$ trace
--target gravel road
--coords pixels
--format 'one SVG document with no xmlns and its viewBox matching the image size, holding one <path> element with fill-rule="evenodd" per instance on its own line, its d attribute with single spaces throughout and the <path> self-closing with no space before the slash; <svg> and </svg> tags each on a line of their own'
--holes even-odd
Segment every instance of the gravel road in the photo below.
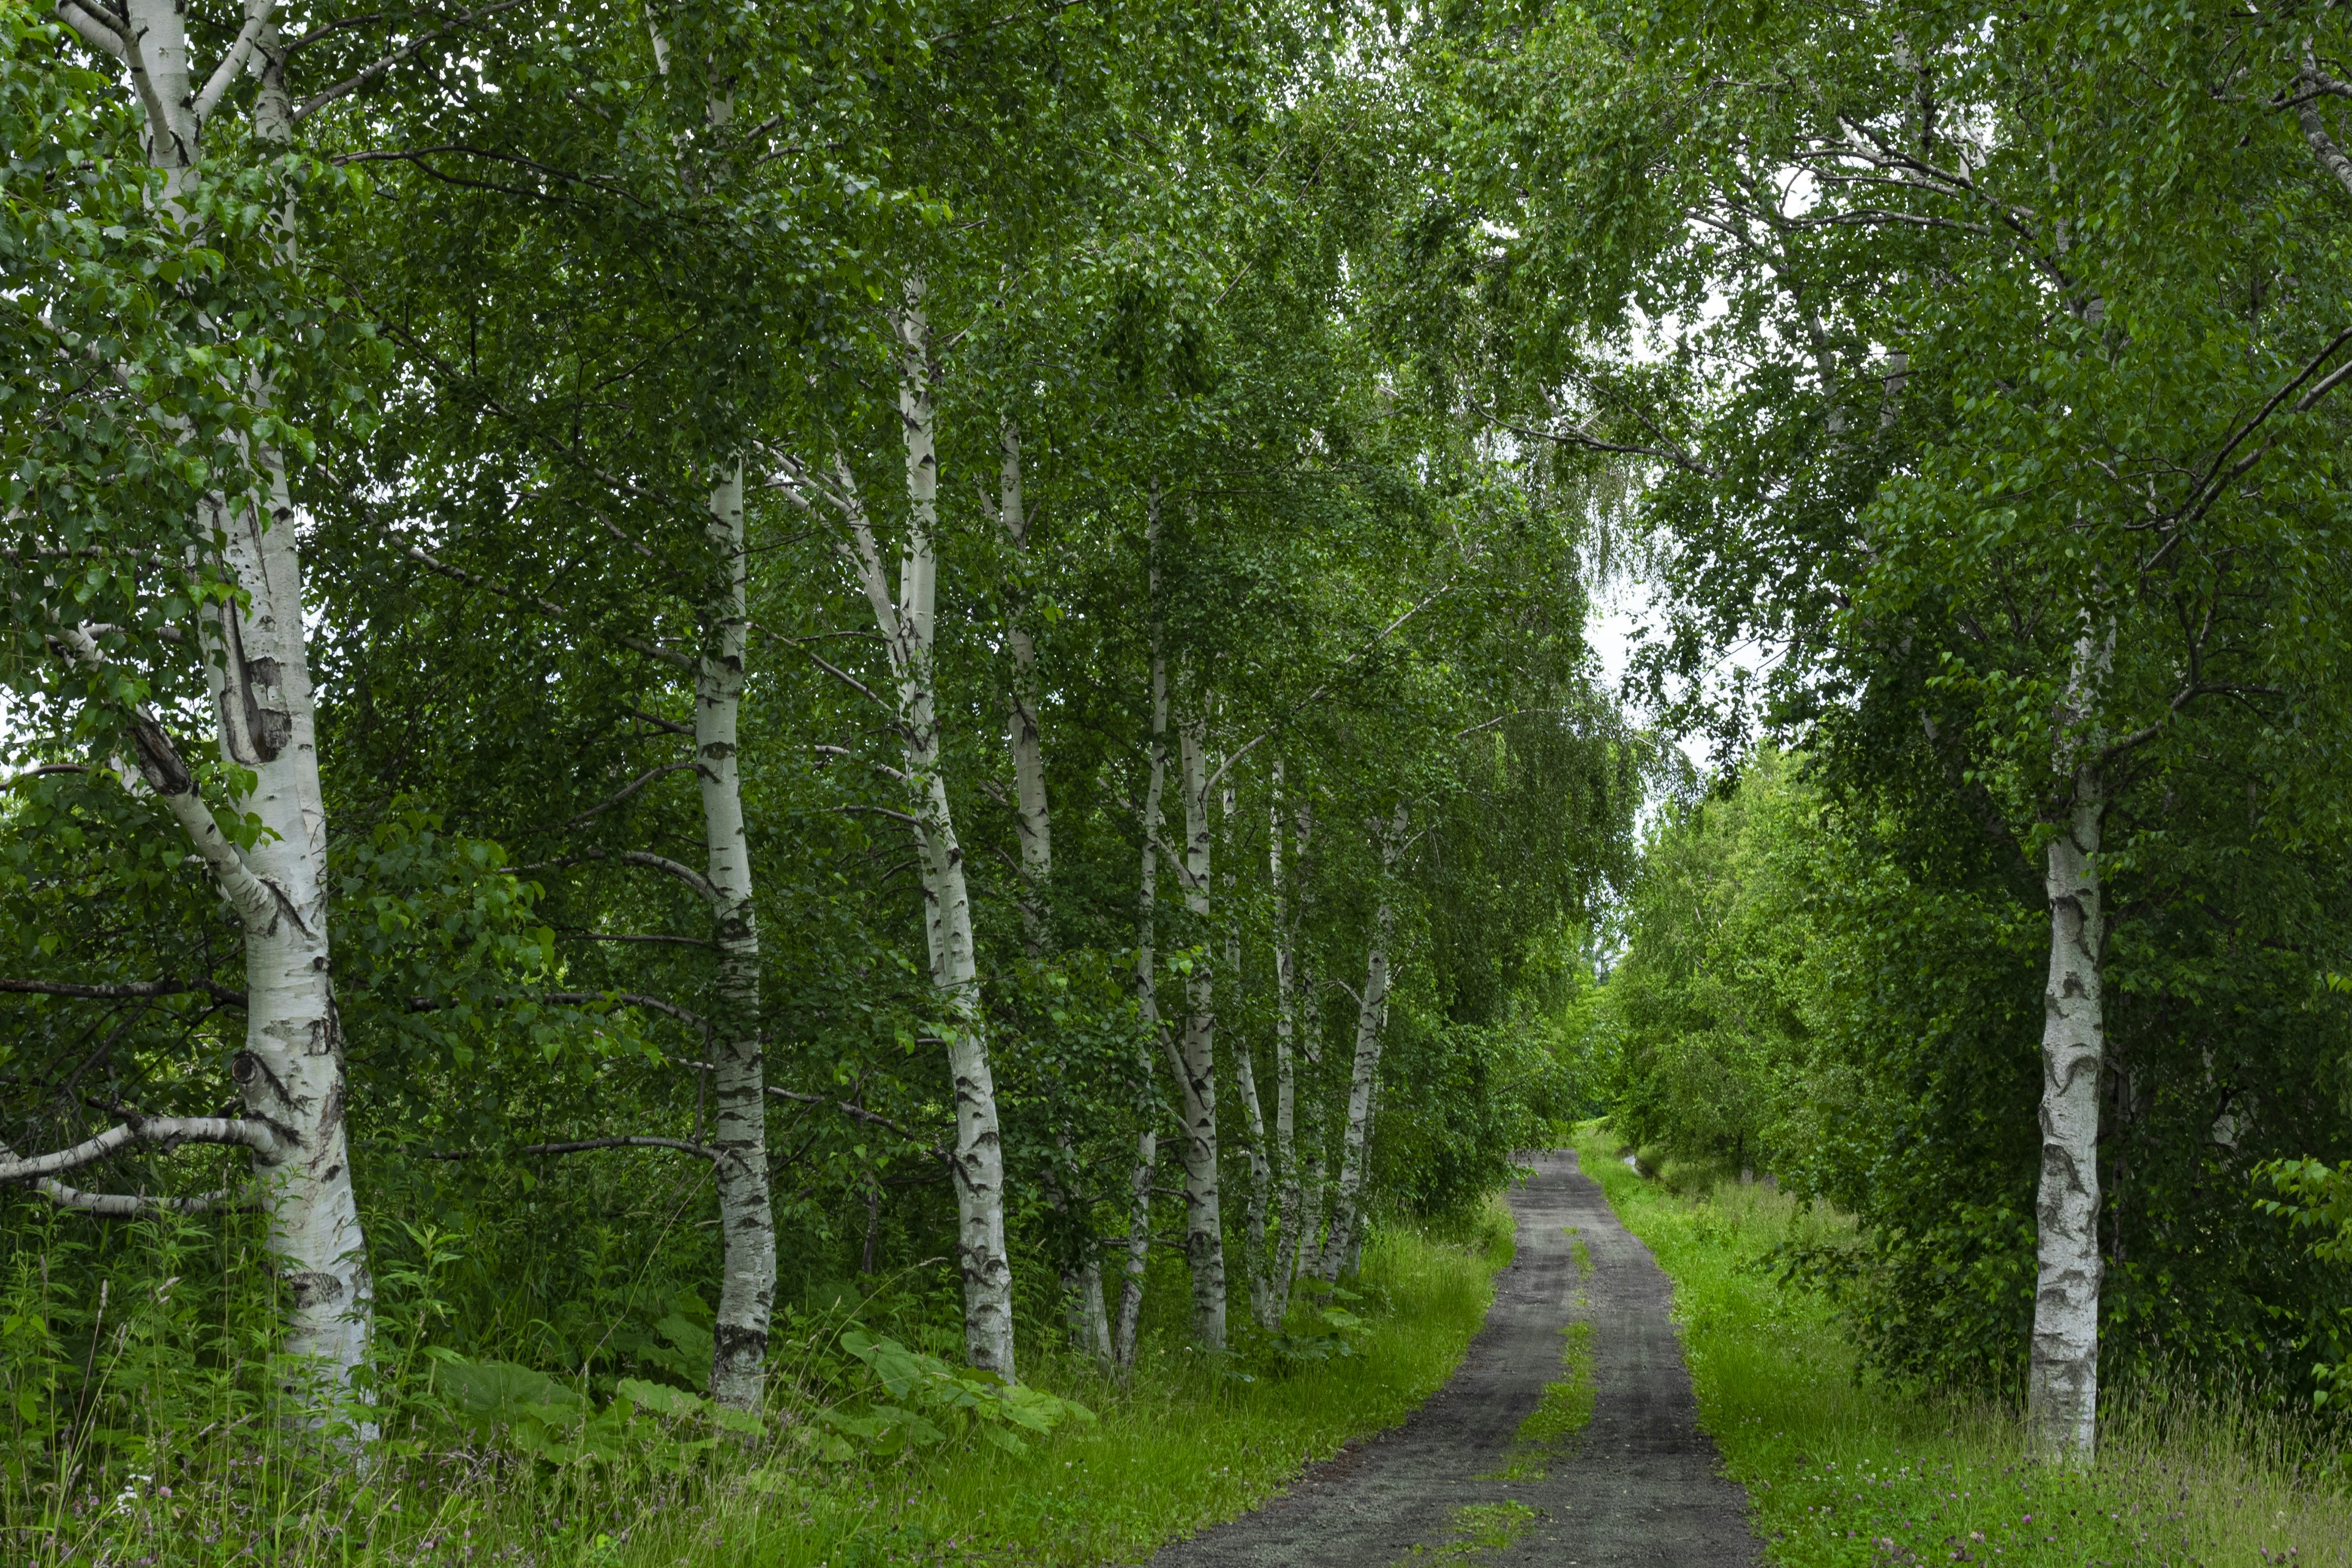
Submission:
<svg viewBox="0 0 2352 1568">
<path fill-rule="evenodd" d="M 1535 1176 L 1508 1194 L 1517 1226 L 1517 1261 L 1496 1279 L 1496 1301 L 1455 1377 L 1399 1427 L 1353 1445 L 1261 1510 L 1160 1551 L 1150 1568 L 1402 1568 L 1407 1564 L 1543 1565 L 1547 1568 L 1746 1568 L 1761 1561 L 1747 1523 L 1745 1491 L 1722 1475 L 1715 1444 L 1696 1429 L 1695 1401 L 1670 1314 L 1671 1286 L 1644 1246 L 1624 1230 L 1570 1152 L 1534 1156 Z M 1548 1384 L 1562 1379 L 1563 1328 L 1576 1317 L 1591 1321 L 1595 1396 L 1591 1424 L 1560 1451 L 1535 1464 L 1517 1436 Z M 1589 1247 L 1589 1272 L 1575 1258 L 1576 1240 Z M 1499 1479 L 1507 1467 L 1526 1479 Z"/>
</svg>

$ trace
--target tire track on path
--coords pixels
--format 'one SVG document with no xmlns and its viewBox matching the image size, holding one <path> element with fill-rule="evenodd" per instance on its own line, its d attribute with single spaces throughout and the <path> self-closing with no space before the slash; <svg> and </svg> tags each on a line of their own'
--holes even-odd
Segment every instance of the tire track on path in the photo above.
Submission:
<svg viewBox="0 0 2352 1568">
<path fill-rule="evenodd" d="M 1645 1247 L 1624 1229 L 1570 1151 L 1533 1155 L 1534 1176 L 1507 1195 L 1518 1227 L 1516 1261 L 1496 1279 L 1496 1300 L 1455 1376 L 1399 1427 L 1352 1445 L 1261 1510 L 1160 1551 L 1150 1568 L 1391 1568 L 1456 1563 L 1467 1568 L 1748 1568 L 1760 1562 L 1742 1489 L 1723 1476 L 1716 1445 L 1697 1429 L 1696 1404 L 1671 1317 L 1671 1285 Z M 1595 1396 L 1591 1423 L 1532 1479 L 1503 1479 L 1502 1471 L 1528 1454 L 1515 1440 L 1547 1384 L 1562 1379 L 1563 1328 L 1577 1316 L 1590 1321 Z M 1574 1242 L 1588 1246 L 1591 1268 L 1580 1279 Z"/>
</svg>

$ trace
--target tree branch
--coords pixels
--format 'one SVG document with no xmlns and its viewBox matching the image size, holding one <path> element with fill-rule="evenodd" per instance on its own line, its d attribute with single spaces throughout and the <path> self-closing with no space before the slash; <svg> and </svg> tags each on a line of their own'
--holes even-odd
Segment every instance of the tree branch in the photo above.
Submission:
<svg viewBox="0 0 2352 1568">
<path fill-rule="evenodd" d="M 278 1151 L 278 1135 L 267 1123 L 250 1120 L 218 1118 L 139 1118 L 123 1122 L 69 1148 L 40 1156 L 18 1157 L 0 1152 L 0 1184 L 29 1181 L 97 1163 L 127 1147 L 148 1143 L 166 1150 L 183 1143 L 231 1144 L 245 1146 L 267 1157 Z"/>
<path fill-rule="evenodd" d="M 554 828 L 534 830 L 545 832 L 564 832 L 623 803 L 653 781 L 670 773 L 697 770 L 700 764 L 694 763 L 680 763 L 658 766 L 648 771 L 628 784 L 608 799 L 581 813 Z"/>
<path fill-rule="evenodd" d="M 169 980 L 99 984 L 89 984 L 0 977 L 0 994 L 40 994 L 97 1000 L 121 1000 L 188 994 L 204 994 L 241 1008 L 247 1005 L 246 993 L 207 979 Z"/>
<path fill-rule="evenodd" d="M 355 92 L 435 40 L 490 16 L 523 4 L 525 0 L 499 0 L 495 4 L 480 7 L 424 35 L 362 68 L 360 72 L 308 98 L 293 110 L 292 121 L 297 125 L 324 105 Z M 319 29 L 303 36 L 289 47 L 289 52 L 320 37 L 327 29 Z"/>
<path fill-rule="evenodd" d="M 247 0 L 247 16 L 245 26 L 204 85 L 194 101 L 193 114 L 198 125 L 205 125 L 229 85 L 247 64 L 260 34 L 270 23 L 276 13 L 278 0 Z"/>
</svg>

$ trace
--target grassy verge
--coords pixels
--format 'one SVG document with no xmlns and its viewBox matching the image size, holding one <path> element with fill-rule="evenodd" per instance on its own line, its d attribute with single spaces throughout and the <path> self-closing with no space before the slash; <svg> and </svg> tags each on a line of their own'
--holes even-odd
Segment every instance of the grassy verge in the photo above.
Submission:
<svg viewBox="0 0 2352 1568">
<path fill-rule="evenodd" d="M 1354 1353 L 1247 1376 L 1172 1342 L 1148 1342 L 1128 1384 L 1109 1384 L 1076 1359 L 1030 1349 L 1032 1384 L 1087 1404 L 1097 1421 L 1064 1426 L 1016 1455 L 977 1444 L 826 1463 L 788 1436 L 721 1450 L 689 1466 L 548 1464 L 479 1448 L 399 1454 L 369 1476 L 335 1464 L 283 1464 L 231 1452 L 160 1456 L 139 1475 L 84 1472 L 48 1497 L 0 1507 L 0 1560 L 40 1568 L 271 1563 L 284 1568 L 864 1568 L 899 1563 L 1070 1565 L 1136 1561 L 1161 1543 L 1246 1510 L 1352 1437 L 1393 1425 L 1450 1376 L 1492 1302 L 1492 1277 L 1511 1257 L 1511 1219 L 1499 1198 L 1457 1239 L 1388 1226 L 1366 1247 Z"/>
<path fill-rule="evenodd" d="M 1754 1262 L 1793 1232 L 1824 1237 L 1842 1223 L 1763 1187 L 1724 1184 L 1705 1194 L 1680 1197 L 1623 1166 L 1605 1131 L 1579 1137 L 1578 1153 L 1629 1228 L 1647 1244 L 1672 1279 L 1703 1422 L 1722 1449 L 1730 1474 L 1748 1488 L 1769 1561 L 1793 1568 L 1958 1562 L 2029 1565 L 2299 1563 L 2319 1568 L 2352 1564 L 2352 1503 L 2342 1454 L 2282 1416 L 2241 1404 L 2147 1394 L 2108 1401 L 2095 1472 L 2053 1471 L 2027 1462 L 2021 1428 L 2009 1409 L 1906 1393 L 1862 1377 L 1829 1308 L 1817 1294 L 1780 1287 Z"/>
</svg>

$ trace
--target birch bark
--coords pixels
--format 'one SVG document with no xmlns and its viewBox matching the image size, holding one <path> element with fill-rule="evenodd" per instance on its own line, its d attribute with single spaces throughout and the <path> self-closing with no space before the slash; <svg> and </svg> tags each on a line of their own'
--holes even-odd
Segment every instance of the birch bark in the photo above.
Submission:
<svg viewBox="0 0 2352 1568">
<path fill-rule="evenodd" d="M 1272 889 L 1276 999 L 1275 1056 L 1276 1078 L 1274 1163 L 1280 1187 L 1277 1203 L 1276 1250 L 1271 1260 L 1262 1321 L 1270 1329 L 1277 1329 L 1286 1318 L 1300 1251 L 1299 1230 L 1304 1217 L 1297 1139 L 1297 1072 L 1293 1044 L 1298 1002 L 1296 994 L 1296 939 L 1290 913 L 1293 906 L 1284 878 L 1283 762 L 1277 757 L 1273 765 L 1269 823 L 1269 882 Z"/>
<path fill-rule="evenodd" d="M 1324 1041 L 1323 994 L 1308 949 L 1299 944 L 1293 949 L 1298 1016 L 1298 1072 L 1304 1080 L 1298 1131 L 1300 1198 L 1297 1239 L 1292 1257 L 1291 1283 L 1317 1270 L 1328 1202 L 1328 1110 L 1322 1048 Z M 1297 868 L 1292 921 L 1293 935 L 1307 930 L 1311 887 L 1307 872 L 1314 823 L 1311 802 L 1302 802 L 1296 814 Z"/>
<path fill-rule="evenodd" d="M 220 564 L 244 602 L 208 607 L 200 625 L 219 752 L 232 782 L 248 771 L 253 787 L 230 793 L 231 809 L 256 817 L 265 829 L 247 849 L 222 838 L 185 768 L 158 730 L 142 725 L 136 746 L 142 775 L 172 809 L 237 914 L 245 940 L 248 1026 L 230 1071 L 248 1116 L 276 1131 L 271 1148 L 256 1150 L 257 1185 L 272 1220 L 268 1250 L 287 1296 L 286 1350 L 298 1372 L 289 1390 L 313 1405 L 347 1394 L 369 1348 L 373 1295 L 351 1171 L 344 1047 L 331 988 L 324 815 L 294 511 L 281 455 L 265 447 L 248 452 L 262 495 L 233 505 L 219 496 L 204 502 L 203 523 L 222 542 Z M 244 28 L 201 89 L 193 77 L 184 9 L 173 0 L 129 0 L 119 36 L 83 37 L 126 65 L 142 115 L 143 146 L 173 201 L 194 181 L 205 122 L 268 33 L 253 127 L 265 146 L 283 146 L 290 121 L 272 25 L 274 0 L 248 0 Z M 242 389 L 266 406 L 268 387 Z"/>
<path fill-rule="evenodd" d="M 1389 950 L 1394 924 L 1393 876 L 1406 826 L 1406 811 L 1401 805 L 1381 837 L 1382 883 L 1367 963 L 1366 983 L 1360 1002 L 1357 1035 L 1339 1174 L 1319 1273 L 1327 1280 L 1337 1280 L 1359 1255 L 1361 1193 L 1389 984 Z"/>
<path fill-rule="evenodd" d="M 1050 951 L 1051 816 L 1041 729 L 1039 723 L 1035 643 L 1028 622 L 1026 593 L 1012 595 L 1005 631 L 1013 670 L 1009 700 L 1008 743 L 1014 773 L 1014 806 L 1023 874 L 1020 911 L 1030 957 L 1042 960 Z M 1048 1202 L 1083 1231 L 1083 1250 L 1077 1258 L 1062 1266 L 1061 1279 L 1073 1342 L 1087 1355 L 1108 1360 L 1113 1350 L 1106 1310 L 1100 1258 L 1079 1198 L 1061 1173 L 1076 1171 L 1076 1160 L 1068 1126 L 1055 1128 L 1059 1167 L 1048 1176 Z M 998 517 L 1022 568 L 1029 564 L 1029 518 L 1024 506 L 1019 427 L 1008 418 L 1001 427 Z"/>
<path fill-rule="evenodd" d="M 2077 773 L 2069 818 L 2048 847 L 2047 887 L 2050 912 L 2050 952 L 2042 1043 L 2042 1159 L 2037 1204 L 2037 1285 L 2028 1389 L 2029 1426 L 2037 1454 L 2048 1460 L 2088 1464 L 2095 1455 L 2098 1350 L 2098 1304 L 2103 1274 L 2097 1231 L 2101 1194 L 2097 1159 L 2104 1036 L 2101 952 L 2105 930 L 2098 867 L 2105 804 L 2099 779 L 2087 767 Z"/>
<path fill-rule="evenodd" d="M 1243 1262 L 1254 1320 L 1270 1332 L 1281 1321 L 1275 1305 L 1267 1229 L 1272 1205 L 1273 1170 L 1268 1156 L 1265 1120 L 1255 1073 L 1254 1053 L 1243 1031 L 1235 1026 L 1225 1031 L 1234 1066 L 1235 1086 L 1244 1106 L 1248 1139 L 1245 1153 L 1250 1170 L 1250 1184 L 1244 1225 Z M 1225 920 L 1223 966 L 1229 1016 L 1238 1024 L 1240 1001 L 1241 948 L 1237 877 L 1234 869 L 1233 834 L 1237 810 L 1237 790 L 1228 772 L 1221 794 L 1222 820 L 1228 834 L 1224 858 Z"/>
<path fill-rule="evenodd" d="M 1157 1178 L 1158 1133 L 1155 1119 L 1148 1107 L 1155 1069 L 1151 1056 L 1152 1042 L 1163 1039 L 1156 986 L 1156 893 L 1160 826 L 1166 774 L 1166 741 L 1169 713 L 1167 679 L 1160 608 L 1160 580 L 1157 551 L 1160 498 L 1156 483 L 1147 498 L 1147 563 L 1150 649 L 1150 726 L 1146 791 L 1141 811 L 1136 984 L 1142 1034 L 1138 1045 L 1139 1084 L 1146 1089 L 1137 1137 L 1137 1156 L 1130 1181 L 1130 1214 L 1119 1307 L 1113 1340 L 1113 1361 L 1122 1370 L 1131 1369 L 1151 1234 L 1153 1188 Z"/>
<path fill-rule="evenodd" d="M 1226 1283 L 1222 1225 L 1214 1054 L 1214 969 L 1205 951 L 1187 976 L 1187 1005 L 1180 1061 L 1181 1108 L 1185 1137 L 1186 1252 L 1192 1272 L 1195 1339 L 1205 1350 L 1221 1351 L 1225 1347 Z M 1179 745 L 1186 836 L 1182 881 L 1186 907 L 1205 932 L 1211 913 L 1212 833 L 1209 822 L 1206 737 L 1209 701 L 1204 696 L 1179 727 Z"/>
<path fill-rule="evenodd" d="M 737 730 L 745 679 L 749 564 L 740 462 L 710 495 L 709 533 L 718 560 L 717 590 L 703 614 L 705 648 L 697 670 L 696 759 L 704 817 L 717 965 L 710 1020 L 714 1102 L 713 1146 L 723 1251 L 711 1384 L 713 1397 L 730 1407 L 756 1410 L 763 1397 L 765 1360 L 776 1273 L 776 1251 L 768 1163 L 759 945 L 748 835 L 740 789 Z"/>
<path fill-rule="evenodd" d="M 2028 1386 L 2028 1430 L 2036 1455 L 2050 1461 L 2090 1464 L 2095 1448 L 2099 1296 L 2104 1270 L 2098 1242 L 2100 1192 L 2097 1151 L 2104 1053 L 2102 972 L 2105 923 L 2098 861 L 2105 805 L 2105 784 L 2092 753 L 2098 743 L 2100 691 L 2112 663 L 2114 633 L 2086 626 L 2074 649 L 2065 697 L 2055 716 L 2053 758 L 2069 785 L 2065 817 L 2047 850 L 2045 882 L 2050 911 L 2050 952 L 2042 1044 L 2043 1088 L 2040 1114 L 2042 1150 L 2037 1202 L 2037 1285 Z"/>
<path fill-rule="evenodd" d="M 969 890 L 942 767 L 935 656 L 938 522 L 936 418 L 923 279 L 914 273 L 892 318 L 901 353 L 899 400 L 910 522 L 894 599 L 870 521 L 844 468 L 836 470 L 836 497 L 849 524 L 849 554 L 875 615 L 895 677 L 895 703 L 926 906 L 926 932 L 933 984 L 941 1000 L 956 1116 L 955 1178 L 959 1213 L 958 1263 L 964 1289 L 966 1352 L 972 1364 L 1012 1380 L 1015 1373 L 1012 1313 L 1012 1277 L 1003 1223 L 1003 1171 L 998 1114 L 984 1030 Z"/>
</svg>

